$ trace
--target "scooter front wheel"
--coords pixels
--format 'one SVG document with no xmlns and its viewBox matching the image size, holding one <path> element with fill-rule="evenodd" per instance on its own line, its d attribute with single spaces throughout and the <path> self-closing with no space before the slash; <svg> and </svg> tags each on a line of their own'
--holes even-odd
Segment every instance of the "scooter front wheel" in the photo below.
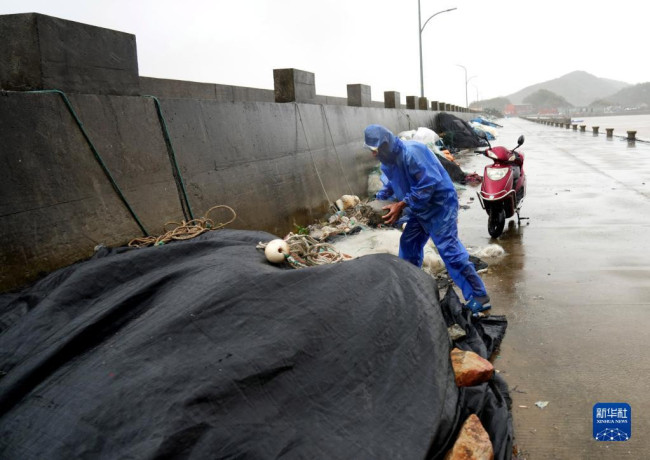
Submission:
<svg viewBox="0 0 650 460">
<path fill-rule="evenodd" d="M 491 237 L 495 238 L 499 237 L 502 233 L 504 229 L 505 223 L 505 210 L 499 206 L 495 206 L 490 209 L 488 221 L 488 231 Z"/>
</svg>

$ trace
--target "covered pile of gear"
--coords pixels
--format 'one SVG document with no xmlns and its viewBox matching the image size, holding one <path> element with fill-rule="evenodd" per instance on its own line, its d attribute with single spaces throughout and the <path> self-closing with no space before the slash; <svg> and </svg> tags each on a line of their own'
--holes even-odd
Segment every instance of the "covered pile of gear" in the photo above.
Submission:
<svg viewBox="0 0 650 460">
<path fill-rule="evenodd" d="M 509 459 L 513 437 L 507 385 L 497 372 L 484 382 L 469 386 L 457 386 L 450 356 L 452 348 L 471 350 L 487 360 L 497 349 L 507 327 L 504 317 L 470 318 L 451 289 L 441 300 L 434 281 L 420 269 L 391 255 L 377 254 L 343 262 L 294 270 L 287 264 L 270 264 L 256 243 L 277 238 L 269 233 L 225 229 L 203 233 L 194 239 L 141 248 L 100 248 L 93 258 L 54 272 L 25 289 L 0 296 L 0 457 L 17 459 L 120 458 L 345 458 L 442 459 L 455 443 L 465 421 L 476 415 L 487 434 L 496 459 Z M 450 338 L 448 327 L 462 331 Z"/>
</svg>

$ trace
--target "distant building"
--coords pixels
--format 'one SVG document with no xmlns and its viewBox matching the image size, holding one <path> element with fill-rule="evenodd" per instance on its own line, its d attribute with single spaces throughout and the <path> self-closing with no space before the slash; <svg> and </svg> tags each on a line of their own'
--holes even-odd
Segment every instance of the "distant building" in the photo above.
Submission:
<svg viewBox="0 0 650 460">
<path fill-rule="evenodd" d="M 509 116 L 523 115 L 527 115 L 531 114 L 535 111 L 532 105 L 530 104 L 514 105 L 516 104 L 508 104 L 504 110 L 504 115 Z"/>
</svg>

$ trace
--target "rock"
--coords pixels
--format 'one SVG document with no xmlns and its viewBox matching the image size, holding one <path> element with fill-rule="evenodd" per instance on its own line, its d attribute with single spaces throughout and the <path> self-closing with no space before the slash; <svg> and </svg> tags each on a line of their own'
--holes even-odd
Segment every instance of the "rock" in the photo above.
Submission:
<svg viewBox="0 0 650 460">
<path fill-rule="evenodd" d="M 393 201 L 375 200 L 359 207 L 361 212 L 362 216 L 368 219 L 368 225 L 371 227 L 376 227 L 384 223 L 382 216 L 389 212 L 381 207 L 394 203 Z"/>
<path fill-rule="evenodd" d="M 489 380 L 494 373 L 494 367 L 490 362 L 472 351 L 464 351 L 454 347 L 450 353 L 451 360 L 457 386 L 461 387 L 478 385 Z"/>
<path fill-rule="evenodd" d="M 359 197 L 355 195 L 344 195 L 337 201 L 337 205 L 340 210 L 346 210 L 351 209 L 358 205 L 360 201 Z M 339 205 L 340 202 L 340 207 Z"/>
<path fill-rule="evenodd" d="M 448 333 L 451 340 L 454 341 L 466 337 L 466 331 L 459 325 L 455 323 L 452 326 L 448 327 Z"/>
<path fill-rule="evenodd" d="M 493 447 L 488 434 L 475 414 L 471 414 L 464 423 L 461 429 L 457 439 L 452 448 L 445 457 L 445 460 L 493 460 L 494 456 Z"/>
</svg>

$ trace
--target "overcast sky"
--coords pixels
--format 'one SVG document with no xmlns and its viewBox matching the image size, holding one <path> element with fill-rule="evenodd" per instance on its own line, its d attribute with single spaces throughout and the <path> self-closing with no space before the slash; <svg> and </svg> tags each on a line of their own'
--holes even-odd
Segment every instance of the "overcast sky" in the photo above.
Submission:
<svg viewBox="0 0 650 460">
<path fill-rule="evenodd" d="M 35 12 L 134 34 L 137 42 L 140 75 L 145 76 L 273 89 L 273 69 L 291 67 L 315 73 L 316 94 L 345 97 L 348 83 L 370 84 L 373 100 L 383 101 L 383 91 L 399 91 L 404 103 L 406 95 L 420 95 L 418 0 L 109 0 L 0 0 L 0 14 Z M 451 8 L 457 10 L 436 15 L 428 23 L 422 33 L 425 96 L 430 99 L 465 106 L 465 66 L 467 70 L 467 97 L 470 101 L 508 95 L 526 87 L 579 69 L 600 77 L 636 84 L 650 81 L 650 65 L 647 60 L 648 26 L 650 3 L 637 0 L 621 0 L 606 3 L 583 0 L 420 0 L 422 23 L 437 12 Z"/>
</svg>

